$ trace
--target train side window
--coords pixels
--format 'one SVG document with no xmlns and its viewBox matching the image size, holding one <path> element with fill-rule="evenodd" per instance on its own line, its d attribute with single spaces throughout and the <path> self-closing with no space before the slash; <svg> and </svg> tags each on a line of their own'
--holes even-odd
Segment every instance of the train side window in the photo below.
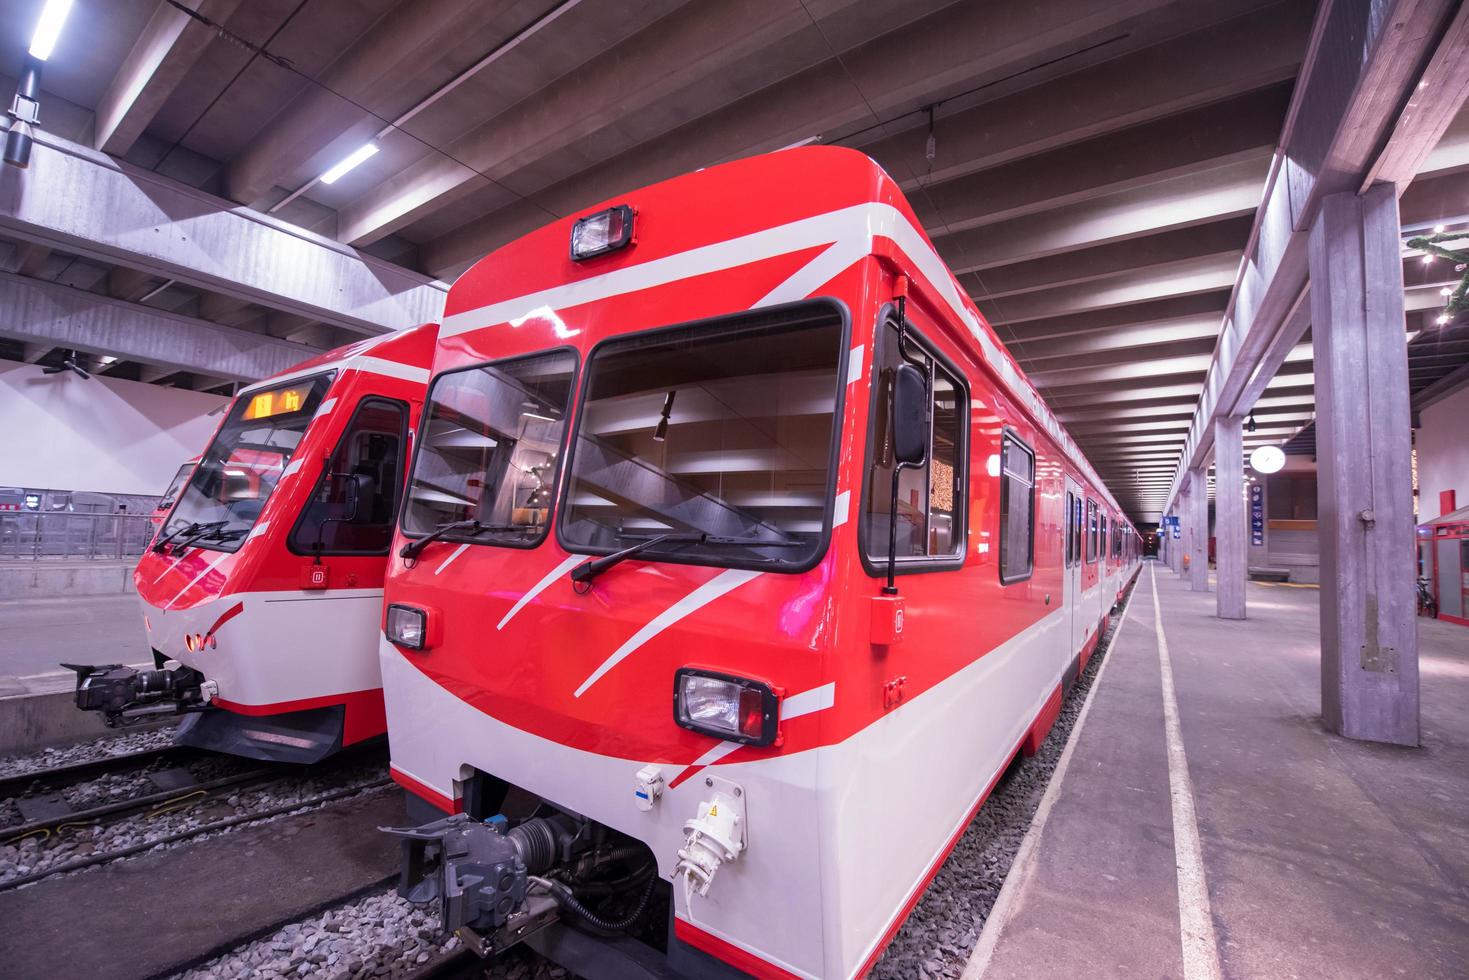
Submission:
<svg viewBox="0 0 1469 980">
<path fill-rule="evenodd" d="M 968 399 L 968 390 L 959 372 L 924 342 L 910 326 L 906 344 L 908 360 L 929 374 L 929 388 L 932 394 L 929 446 L 924 466 L 903 468 L 899 473 L 896 556 L 900 573 L 906 564 L 921 562 L 925 571 L 932 571 L 936 563 L 958 568 L 964 558 Z M 873 403 L 863 517 L 860 529 L 866 567 L 871 574 L 883 574 L 888 551 L 892 488 L 892 458 L 890 409 L 892 377 L 901 360 L 895 322 L 887 321 L 879 333 L 873 376 Z"/>
<path fill-rule="evenodd" d="M 1097 503 L 1089 498 L 1086 502 L 1086 563 L 1092 563 L 1096 561 L 1098 553 L 1098 510 Z"/>
<path fill-rule="evenodd" d="M 405 463 L 407 408 L 403 403 L 375 397 L 362 399 L 317 482 L 311 498 L 293 530 L 289 543 L 292 551 L 299 554 L 385 554 L 391 540 Z"/>
<path fill-rule="evenodd" d="M 1104 561 L 1107 559 L 1108 525 L 1108 516 L 1104 513 L 1099 514 L 1099 526 L 1098 551 L 1099 555 Z"/>
<path fill-rule="evenodd" d="M 1004 585 L 1030 578 L 1033 569 L 1034 551 L 1033 531 L 1035 491 L 1034 487 L 1035 459 L 1034 452 L 1011 433 L 1005 432 L 1001 439 L 999 558 L 1000 580 Z"/>
</svg>

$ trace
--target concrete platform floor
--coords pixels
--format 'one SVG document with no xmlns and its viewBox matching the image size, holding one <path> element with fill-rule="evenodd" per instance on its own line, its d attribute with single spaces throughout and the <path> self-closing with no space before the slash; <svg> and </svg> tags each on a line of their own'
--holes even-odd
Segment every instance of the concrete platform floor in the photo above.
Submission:
<svg viewBox="0 0 1469 980">
<path fill-rule="evenodd" d="M 152 662 L 137 596 L 131 592 L 107 595 L 0 600 L 0 681 L 56 672 L 59 662 L 95 663 L 116 662 L 134 664 Z"/>
<path fill-rule="evenodd" d="M 1074 739 L 967 968 L 964 980 L 1076 976 L 1217 978 L 1358 977 L 1464 978 L 1469 975 L 1469 629 L 1420 619 L 1422 747 L 1402 748 L 1354 742 L 1327 733 L 1320 723 L 1318 589 L 1251 583 L 1248 621 L 1227 624 L 1215 618 L 1215 595 L 1193 592 L 1164 566 L 1148 562 Z M 1165 662 L 1176 694 L 1177 715 L 1171 726 L 1164 705 Z M 1168 651 L 1160 658 L 1158 622 Z"/>
</svg>

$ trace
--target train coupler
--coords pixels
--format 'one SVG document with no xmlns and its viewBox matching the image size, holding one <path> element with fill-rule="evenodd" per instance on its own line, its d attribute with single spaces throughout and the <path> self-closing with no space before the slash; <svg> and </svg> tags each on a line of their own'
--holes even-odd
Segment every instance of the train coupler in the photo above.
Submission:
<svg viewBox="0 0 1469 980">
<path fill-rule="evenodd" d="M 437 904 L 442 928 L 459 936 L 465 945 L 481 957 L 495 956 L 557 920 L 558 903 L 540 887 L 532 893 L 528 861 L 540 871 L 555 858 L 544 846 L 546 835 L 534 835 L 520 828 L 505 834 L 497 822 L 478 822 L 461 813 L 414 828 L 379 828 L 402 841 L 403 865 L 397 893 L 415 905 Z"/>
<path fill-rule="evenodd" d="M 102 712 L 107 727 L 117 728 L 167 716 L 203 710 L 208 707 L 212 686 L 199 671 L 176 664 L 155 670 L 141 670 L 121 664 L 91 665 L 60 664 L 76 673 L 75 703 L 79 709 Z"/>
</svg>

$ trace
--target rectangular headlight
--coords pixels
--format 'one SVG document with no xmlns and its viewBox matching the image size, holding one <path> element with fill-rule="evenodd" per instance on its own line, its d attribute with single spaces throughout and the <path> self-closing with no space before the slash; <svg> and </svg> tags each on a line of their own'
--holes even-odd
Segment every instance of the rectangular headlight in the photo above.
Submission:
<svg viewBox="0 0 1469 980">
<path fill-rule="evenodd" d="M 772 744 L 777 736 L 779 699 L 768 684 L 745 678 L 691 668 L 680 668 L 675 675 L 675 721 L 682 727 L 725 740 L 761 746 Z"/>
<path fill-rule="evenodd" d="M 632 239 L 634 212 L 630 206 L 619 205 L 577 220 L 571 230 L 570 257 L 577 261 L 603 254 L 626 246 Z"/>
<path fill-rule="evenodd" d="M 392 604 L 387 607 L 384 628 L 385 634 L 389 641 L 399 646 L 414 650 L 423 649 L 426 643 L 427 623 L 427 615 L 424 610 L 401 605 Z"/>
</svg>

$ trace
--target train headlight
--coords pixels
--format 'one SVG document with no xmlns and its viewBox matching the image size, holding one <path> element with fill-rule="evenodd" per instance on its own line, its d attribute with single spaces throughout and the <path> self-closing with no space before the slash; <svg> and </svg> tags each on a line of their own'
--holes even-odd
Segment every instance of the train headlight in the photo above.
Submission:
<svg viewBox="0 0 1469 980">
<path fill-rule="evenodd" d="M 634 213 L 630 206 L 619 205 L 576 220 L 572 228 L 570 246 L 570 257 L 576 262 L 625 247 L 632 241 Z"/>
<path fill-rule="evenodd" d="M 428 616 L 426 610 L 401 605 L 391 604 L 386 608 L 384 631 L 388 640 L 396 645 L 409 649 L 418 650 L 424 649 L 427 643 L 428 625 Z"/>
<path fill-rule="evenodd" d="M 682 727 L 725 740 L 755 745 L 770 745 L 776 740 L 779 712 L 779 697 L 768 684 L 750 679 L 691 668 L 680 668 L 675 675 L 674 710 L 676 723 Z"/>
</svg>

